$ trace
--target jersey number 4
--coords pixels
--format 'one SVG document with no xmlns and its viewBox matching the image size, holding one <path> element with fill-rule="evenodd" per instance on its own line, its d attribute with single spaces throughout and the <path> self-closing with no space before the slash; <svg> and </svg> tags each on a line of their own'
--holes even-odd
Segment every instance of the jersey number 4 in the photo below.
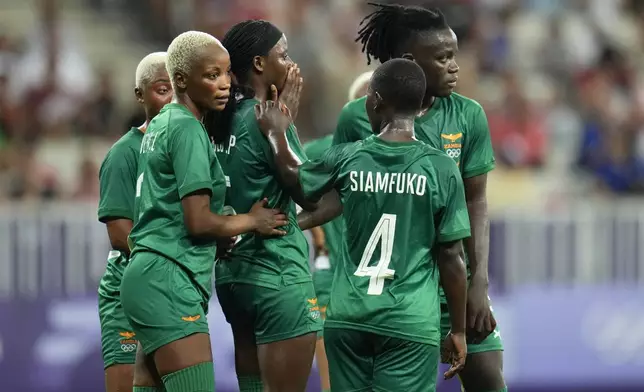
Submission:
<svg viewBox="0 0 644 392">
<path fill-rule="evenodd" d="M 383 214 L 377 224 L 369 239 L 361 258 L 360 263 L 354 274 L 355 276 L 366 277 L 370 278 L 367 294 L 372 295 L 381 295 L 383 291 L 385 279 L 393 279 L 395 271 L 389 268 L 393 251 L 396 223 L 396 214 Z M 376 266 L 368 266 L 371 260 L 374 252 L 380 242 L 380 257 Z"/>
</svg>

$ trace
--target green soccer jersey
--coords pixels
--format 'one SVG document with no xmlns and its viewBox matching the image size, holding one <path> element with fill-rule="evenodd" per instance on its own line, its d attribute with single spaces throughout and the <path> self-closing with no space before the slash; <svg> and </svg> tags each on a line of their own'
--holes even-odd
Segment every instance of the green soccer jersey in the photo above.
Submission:
<svg viewBox="0 0 644 392">
<path fill-rule="evenodd" d="M 205 298 L 210 299 L 212 275 L 217 245 L 212 241 L 201 240 L 190 236 L 185 226 L 181 199 L 187 195 L 198 190 L 207 189 L 211 191 L 211 212 L 221 213 L 226 189 L 224 176 L 210 141 L 203 126 L 186 107 L 180 104 L 171 103 L 165 106 L 149 125 L 141 144 L 138 175 L 136 185 L 135 211 L 137 219 L 129 237 L 133 254 L 142 250 L 149 250 L 162 255 L 180 265 L 186 270 L 197 287 Z"/>
<path fill-rule="evenodd" d="M 98 220 L 105 223 L 108 218 L 122 218 L 133 220 L 134 214 L 134 203 L 139 151 L 144 134 L 137 128 L 132 128 L 111 147 L 104 159 L 99 172 L 100 196 L 98 210 Z M 118 289 L 128 259 L 126 255 L 114 249 L 109 255 L 106 269 L 99 286 L 99 292 L 107 295 L 106 290 Z"/>
<path fill-rule="evenodd" d="M 342 218 L 339 217 L 321 226 L 325 235 L 326 247 L 327 247 L 331 270 L 333 270 L 333 268 L 335 261 L 339 255 L 343 229 L 344 225 Z M 310 141 L 304 145 L 304 150 L 309 160 L 316 160 L 321 158 L 332 145 L 333 134 L 325 136 L 325 137 Z"/>
<path fill-rule="evenodd" d="M 268 207 L 281 209 L 288 216 L 289 225 L 283 229 L 287 232 L 286 236 L 269 238 L 253 233 L 243 234 L 231 252 L 230 260 L 218 261 L 216 265 L 216 284 L 223 284 L 235 282 L 253 284 L 272 288 L 295 283 L 310 281 L 311 277 L 308 265 L 308 244 L 304 235 L 297 224 L 296 207 L 294 202 L 278 181 L 274 158 L 270 145 L 259 129 L 253 107 L 259 102 L 253 99 L 248 99 L 241 102 L 232 122 L 232 132 L 228 142 L 214 147 L 226 177 L 227 186 L 225 210 L 229 213 L 237 214 L 249 212 L 253 204 L 263 198 L 268 198 Z M 295 130 L 291 127 L 288 131 L 289 145 L 302 162 L 306 158 Z"/>
<path fill-rule="evenodd" d="M 301 184 L 307 198 L 317 199 L 334 187 L 339 192 L 344 206 L 343 216 L 346 226 L 340 260 L 336 265 L 333 287 L 325 325 L 329 328 L 350 328 L 435 345 L 439 345 L 439 276 L 434 253 L 435 244 L 463 239 L 470 235 L 469 221 L 461 175 L 453 160 L 443 153 L 419 141 L 391 143 L 372 136 L 363 141 L 332 147 L 321 160 L 304 162 L 299 171 Z"/>
<path fill-rule="evenodd" d="M 429 111 L 415 120 L 415 133 L 417 138 L 435 148 L 443 151 L 454 160 L 459 168 L 463 178 L 474 177 L 491 171 L 495 166 L 495 162 L 487 119 L 483 108 L 475 101 L 453 92 L 448 98 L 437 98 Z M 365 103 L 367 97 L 363 97 L 346 104 L 339 117 L 337 128 L 333 140 L 334 145 L 362 140 L 373 134 L 366 112 Z"/>
</svg>

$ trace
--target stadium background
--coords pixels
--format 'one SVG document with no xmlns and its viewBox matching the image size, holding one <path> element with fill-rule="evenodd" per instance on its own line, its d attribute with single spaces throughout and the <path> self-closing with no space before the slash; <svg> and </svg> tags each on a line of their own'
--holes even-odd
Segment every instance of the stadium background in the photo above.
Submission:
<svg viewBox="0 0 644 392">
<path fill-rule="evenodd" d="M 505 345 L 505 374 L 511 391 L 644 391 L 644 205 L 640 199 L 644 186 L 644 2 L 611 0 L 447 0 L 440 2 L 461 43 L 459 91 L 482 102 L 488 115 L 499 167 L 490 175 L 488 191 L 493 219 L 490 262 L 491 290 Z M 368 67 L 354 39 L 359 21 L 367 12 L 363 0 L 0 0 L 0 391 L 5 392 L 99 391 L 104 387 L 95 294 L 109 247 L 104 227 L 96 221 L 97 169 L 108 147 L 130 126 L 143 122 L 132 93 L 136 63 L 147 53 L 163 49 L 178 32 L 194 28 L 220 36 L 232 23 L 249 18 L 267 18 L 282 28 L 289 37 L 289 52 L 302 69 L 306 85 L 297 125 L 304 140 L 331 132 L 352 79 Z M 210 316 L 219 392 L 235 391 L 231 336 L 216 304 Z M 439 391 L 458 391 L 457 382 L 441 383 Z M 314 374 L 310 391 L 319 390 Z"/>
</svg>

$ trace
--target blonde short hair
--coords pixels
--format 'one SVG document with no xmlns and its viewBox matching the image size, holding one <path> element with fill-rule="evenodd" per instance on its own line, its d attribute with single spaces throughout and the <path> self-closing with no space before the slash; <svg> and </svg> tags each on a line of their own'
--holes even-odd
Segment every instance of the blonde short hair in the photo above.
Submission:
<svg viewBox="0 0 644 392">
<path fill-rule="evenodd" d="M 152 81 L 152 79 L 159 68 L 165 69 L 166 63 L 166 52 L 155 52 L 147 55 L 140 61 L 136 69 L 135 78 L 135 88 L 143 88 L 148 83 Z"/>
<path fill-rule="evenodd" d="M 354 81 L 351 85 L 349 89 L 348 96 L 349 101 L 353 101 L 361 96 L 357 96 L 359 91 L 363 89 L 369 82 L 373 74 L 373 71 L 368 71 L 359 75 Z"/>
<path fill-rule="evenodd" d="M 167 55 L 166 68 L 174 86 L 174 76 L 176 73 L 189 74 L 196 61 L 198 60 L 199 52 L 202 48 L 212 44 L 217 44 L 223 47 L 218 39 L 211 35 L 200 31 L 187 31 L 177 36 L 170 44 L 167 50 Z"/>
</svg>

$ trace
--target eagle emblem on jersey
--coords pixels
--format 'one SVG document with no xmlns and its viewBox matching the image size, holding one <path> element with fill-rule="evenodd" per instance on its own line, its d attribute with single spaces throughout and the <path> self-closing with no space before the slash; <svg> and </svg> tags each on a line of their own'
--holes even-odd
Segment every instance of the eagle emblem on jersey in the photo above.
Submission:
<svg viewBox="0 0 644 392">
<path fill-rule="evenodd" d="M 457 133 L 441 133 L 441 137 L 443 140 L 443 148 L 447 155 L 454 159 L 458 161 L 461 154 L 462 142 L 463 132 Z"/>
</svg>

